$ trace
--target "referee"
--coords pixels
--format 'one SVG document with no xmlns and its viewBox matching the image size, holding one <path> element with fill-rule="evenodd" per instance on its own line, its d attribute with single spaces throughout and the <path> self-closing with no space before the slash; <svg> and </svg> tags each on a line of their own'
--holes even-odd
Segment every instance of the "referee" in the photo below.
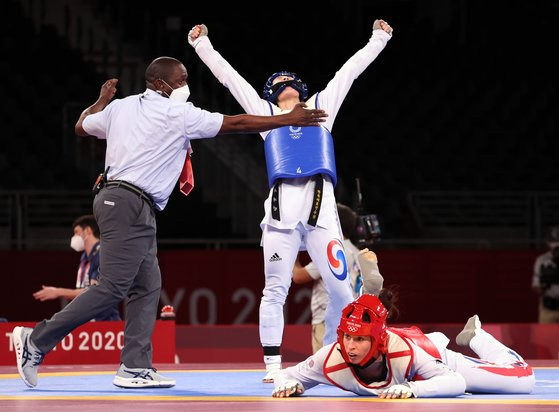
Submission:
<svg viewBox="0 0 559 412">
<path fill-rule="evenodd" d="M 143 93 L 111 101 L 116 92 L 117 79 L 110 79 L 102 85 L 98 100 L 82 112 L 75 126 L 75 133 L 80 136 L 92 135 L 107 142 L 105 165 L 107 170 L 93 203 L 93 211 L 100 229 L 102 248 L 99 284 L 91 287 L 50 319 L 39 323 L 33 328 L 15 327 L 13 334 L 19 374 L 30 388 L 37 385 L 37 369 L 44 356 L 71 331 L 127 297 L 124 338 L 120 367 L 113 382 L 116 386 L 128 388 L 149 387 L 173 387 L 176 380 L 162 376 L 153 369 L 151 337 L 155 322 L 161 286 L 161 275 L 157 257 L 156 224 L 155 211 L 164 209 L 180 175 L 181 191 L 186 193 L 193 185 L 189 159 L 191 139 L 212 138 L 218 134 L 258 132 L 289 125 L 302 126 L 318 126 L 326 115 L 323 110 L 306 110 L 301 103 L 290 113 L 274 116 L 237 115 L 231 116 L 205 111 L 187 101 L 189 93 L 186 67 L 179 61 L 170 57 L 158 57 L 148 66 L 145 73 L 146 89 Z"/>
</svg>

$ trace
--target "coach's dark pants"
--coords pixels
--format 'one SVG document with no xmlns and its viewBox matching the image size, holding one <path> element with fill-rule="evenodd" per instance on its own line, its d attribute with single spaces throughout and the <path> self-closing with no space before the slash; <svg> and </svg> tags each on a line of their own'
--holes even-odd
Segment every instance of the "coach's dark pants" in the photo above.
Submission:
<svg viewBox="0 0 559 412">
<path fill-rule="evenodd" d="M 121 362 L 131 368 L 144 368 L 152 366 L 152 354 L 151 337 L 156 318 L 161 286 L 161 275 L 157 260 L 156 227 L 155 214 L 146 201 L 136 194 L 121 187 L 103 188 L 95 198 L 93 205 L 94 214 L 100 229 L 101 236 L 99 284 L 90 287 L 49 320 L 45 320 L 37 324 L 31 336 L 32 342 L 44 353 L 48 352 L 72 330 L 93 318 L 105 310 L 117 304 L 125 297 L 129 298 L 126 308 L 124 339 L 124 347 L 121 354 Z"/>
</svg>

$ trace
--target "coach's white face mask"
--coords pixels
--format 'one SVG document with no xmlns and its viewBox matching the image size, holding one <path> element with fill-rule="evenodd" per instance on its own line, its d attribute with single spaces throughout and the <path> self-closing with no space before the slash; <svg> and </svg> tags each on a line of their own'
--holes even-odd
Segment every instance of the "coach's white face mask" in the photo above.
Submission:
<svg viewBox="0 0 559 412">
<path fill-rule="evenodd" d="M 173 89 L 165 80 L 161 79 L 160 79 L 163 82 L 169 87 L 173 90 L 172 91 L 170 95 L 168 95 L 169 99 L 181 102 L 185 102 L 189 99 L 190 91 L 187 83 L 186 85 L 175 89 Z M 163 91 L 158 91 L 161 95 L 161 93 L 165 93 L 167 95 L 167 93 Z"/>
<path fill-rule="evenodd" d="M 76 234 L 71 238 L 70 247 L 75 250 L 75 251 L 80 252 L 84 251 L 85 247 L 84 239 L 79 235 Z"/>
<path fill-rule="evenodd" d="M 190 91 L 187 83 L 185 86 L 179 88 L 173 89 L 173 90 L 169 96 L 169 99 L 177 101 L 184 102 L 188 101 L 189 95 L 190 95 Z"/>
</svg>

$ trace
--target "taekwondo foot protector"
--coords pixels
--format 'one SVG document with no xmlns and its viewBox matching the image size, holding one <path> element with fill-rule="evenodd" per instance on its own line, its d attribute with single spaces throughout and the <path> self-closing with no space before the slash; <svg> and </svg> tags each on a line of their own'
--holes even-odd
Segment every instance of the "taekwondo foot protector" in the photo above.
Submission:
<svg viewBox="0 0 559 412">
<path fill-rule="evenodd" d="M 264 359 L 266 366 L 266 374 L 262 381 L 262 382 L 267 383 L 273 383 L 275 377 L 281 369 L 281 355 L 277 355 L 273 356 L 265 356 Z"/>
<path fill-rule="evenodd" d="M 470 317 L 467 322 L 464 328 L 456 337 L 456 342 L 459 346 L 468 347 L 471 340 L 481 328 L 481 323 L 479 319 L 478 315 L 473 315 L 475 316 Z"/>
</svg>

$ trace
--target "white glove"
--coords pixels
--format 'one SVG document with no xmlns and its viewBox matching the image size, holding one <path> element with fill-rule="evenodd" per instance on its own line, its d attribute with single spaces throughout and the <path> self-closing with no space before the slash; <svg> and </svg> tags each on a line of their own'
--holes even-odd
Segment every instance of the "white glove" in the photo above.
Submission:
<svg viewBox="0 0 559 412">
<path fill-rule="evenodd" d="M 379 398 L 394 399 L 405 399 L 415 397 L 415 396 L 410 386 L 406 383 L 402 384 L 398 384 L 394 385 L 382 392 L 379 396 Z"/>
<path fill-rule="evenodd" d="M 301 395 L 304 391 L 303 387 L 298 381 L 292 380 L 288 380 L 275 388 L 272 393 L 272 397 L 279 397 L 281 398 Z"/>
<path fill-rule="evenodd" d="M 388 23 L 381 19 L 378 19 L 374 21 L 373 26 L 373 30 L 383 30 L 392 37 L 393 30 L 392 28 Z"/>
<path fill-rule="evenodd" d="M 206 25 L 204 24 L 200 24 L 202 25 L 197 25 L 192 28 L 188 34 L 188 41 L 191 46 L 194 46 L 195 41 L 199 38 L 203 36 L 207 36 L 208 34 L 208 29 Z"/>
<path fill-rule="evenodd" d="M 377 296 L 382 288 L 384 279 L 379 270 L 377 257 L 375 253 L 366 248 L 361 250 L 357 256 L 357 260 L 363 283 L 363 293 L 373 294 Z"/>
</svg>

